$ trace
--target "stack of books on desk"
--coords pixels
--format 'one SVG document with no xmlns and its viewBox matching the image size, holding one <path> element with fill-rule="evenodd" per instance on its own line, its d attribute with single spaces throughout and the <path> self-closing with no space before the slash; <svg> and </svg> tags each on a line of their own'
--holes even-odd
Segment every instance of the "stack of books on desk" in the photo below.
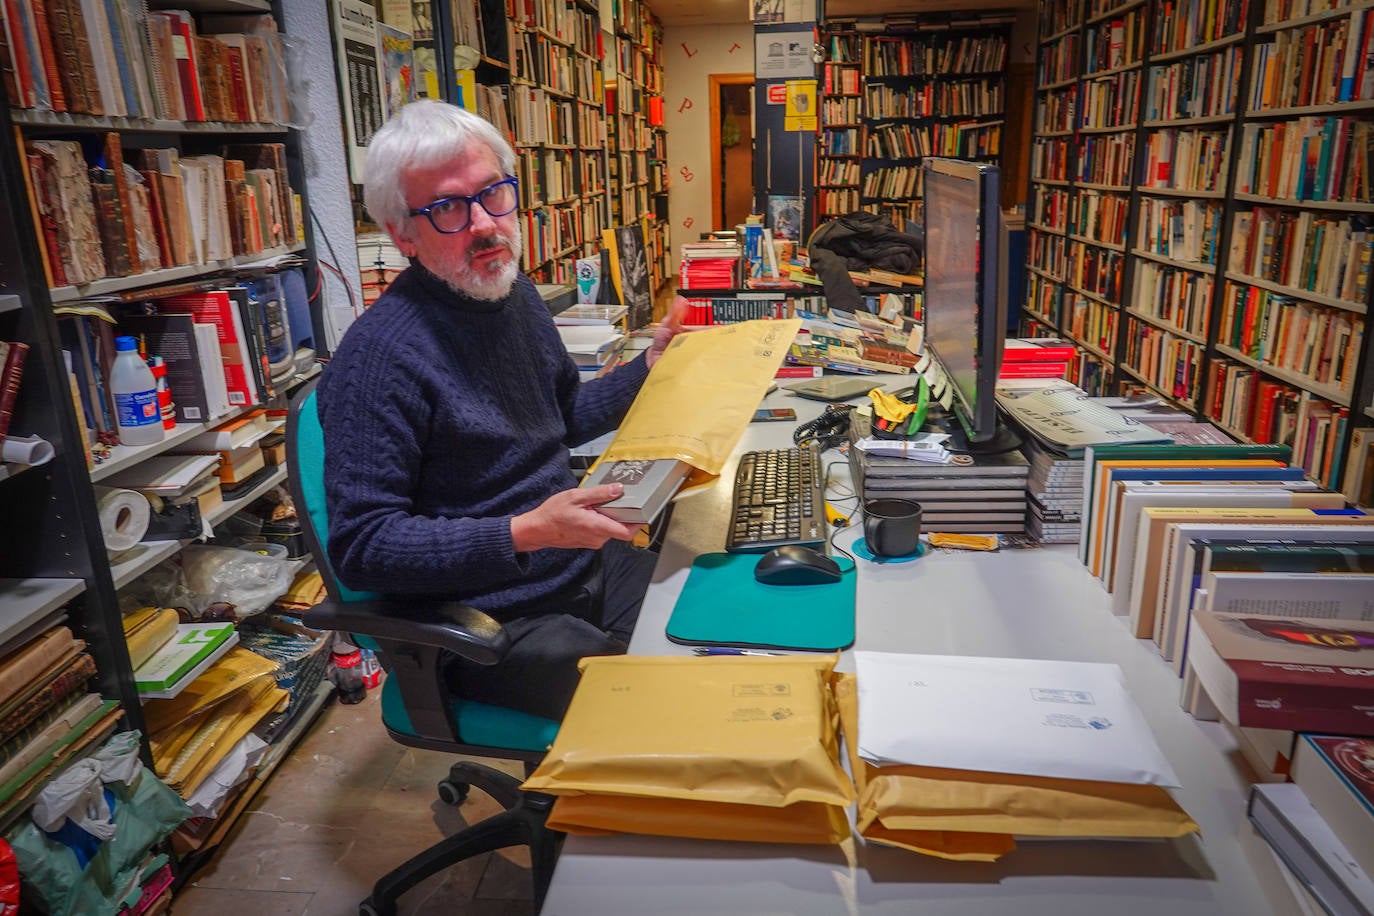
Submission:
<svg viewBox="0 0 1374 916">
<path fill-rule="evenodd" d="M 1079 538 L 1083 500 L 1083 462 L 1052 451 L 1037 439 L 1027 438 L 1021 452 L 1027 458 L 1030 467 L 1027 485 L 1028 495 L 1027 532 L 1042 543 L 1077 543 Z"/>
<path fill-rule="evenodd" d="M 878 455 L 853 447 L 850 451 L 851 475 L 858 485 L 863 499 L 896 498 L 912 500 L 922 505 L 922 529 L 931 532 L 996 533 L 1020 533 L 1026 529 L 1028 463 L 1018 451 L 969 457 L 956 455 L 949 463 L 935 464 L 917 460 Z M 871 418 L 856 411 L 851 416 L 850 443 L 869 436 L 871 428 Z"/>
</svg>

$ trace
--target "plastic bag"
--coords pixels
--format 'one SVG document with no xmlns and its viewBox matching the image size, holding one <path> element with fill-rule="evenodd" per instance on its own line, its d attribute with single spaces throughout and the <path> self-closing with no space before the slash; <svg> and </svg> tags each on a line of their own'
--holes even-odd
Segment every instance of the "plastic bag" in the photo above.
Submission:
<svg viewBox="0 0 1374 916">
<path fill-rule="evenodd" d="M 115 826 L 104 792 L 99 761 L 89 758 L 76 762 L 50 781 L 39 794 L 31 812 L 34 823 L 43 830 L 50 833 L 59 830 L 68 819 L 76 826 L 100 840 L 111 840 L 115 834 Z"/>
<path fill-rule="evenodd" d="M 198 615 L 211 604 L 225 602 L 234 605 L 236 615 L 241 619 L 263 611 L 289 589 L 297 571 L 304 565 L 303 561 L 264 556 L 251 551 L 213 546 L 190 545 L 181 552 L 181 563 L 187 586 L 191 593 L 194 612 Z"/>
<path fill-rule="evenodd" d="M 191 812 L 183 800 L 150 772 L 140 767 L 131 787 L 115 781 L 106 787 L 107 800 L 113 810 L 114 838 L 98 844 L 89 860 L 61 841 L 43 833 L 29 818 L 18 822 L 7 834 L 23 877 L 25 897 L 41 911 L 56 916 L 86 916 L 90 914 L 118 912 L 124 896 L 137 880 L 149 850 L 189 817 Z M 137 742 L 137 732 L 112 737 L 113 747 L 122 748 L 131 740 Z M 3 872 L 0 868 L 0 901 L 4 901 Z"/>
</svg>

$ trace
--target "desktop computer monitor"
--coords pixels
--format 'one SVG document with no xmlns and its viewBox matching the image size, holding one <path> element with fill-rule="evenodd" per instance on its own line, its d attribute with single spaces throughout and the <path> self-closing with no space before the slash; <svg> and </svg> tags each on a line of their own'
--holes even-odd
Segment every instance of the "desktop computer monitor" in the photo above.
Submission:
<svg viewBox="0 0 1374 916">
<path fill-rule="evenodd" d="M 925 243 L 924 314 L 925 347 L 945 374 L 953 390 L 952 409 L 971 447 L 988 446 L 999 438 L 995 397 L 995 389 L 1005 331 L 1005 311 L 1001 304 L 1000 207 L 999 169 L 996 165 L 944 158 L 922 159 L 924 239 Z"/>
</svg>

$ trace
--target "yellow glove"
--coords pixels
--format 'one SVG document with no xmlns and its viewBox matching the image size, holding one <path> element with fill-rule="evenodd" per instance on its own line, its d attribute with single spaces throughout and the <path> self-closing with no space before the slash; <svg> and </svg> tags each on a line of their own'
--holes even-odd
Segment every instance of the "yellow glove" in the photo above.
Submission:
<svg viewBox="0 0 1374 916">
<path fill-rule="evenodd" d="M 900 424 L 915 410 L 917 405 L 903 401 L 891 394 L 881 389 L 875 388 L 869 392 L 869 396 L 873 402 L 873 409 L 877 416 L 888 421 L 890 425 Z"/>
</svg>

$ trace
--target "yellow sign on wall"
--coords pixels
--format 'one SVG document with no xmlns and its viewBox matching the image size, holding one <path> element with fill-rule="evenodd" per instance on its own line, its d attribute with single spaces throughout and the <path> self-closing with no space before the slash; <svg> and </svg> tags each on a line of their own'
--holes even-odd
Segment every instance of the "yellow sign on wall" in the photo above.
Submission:
<svg viewBox="0 0 1374 916">
<path fill-rule="evenodd" d="M 786 94 L 784 127 L 785 131 L 816 131 L 818 122 L 817 111 L 817 82 L 814 78 L 805 80 L 787 80 L 786 85 Z"/>
</svg>

